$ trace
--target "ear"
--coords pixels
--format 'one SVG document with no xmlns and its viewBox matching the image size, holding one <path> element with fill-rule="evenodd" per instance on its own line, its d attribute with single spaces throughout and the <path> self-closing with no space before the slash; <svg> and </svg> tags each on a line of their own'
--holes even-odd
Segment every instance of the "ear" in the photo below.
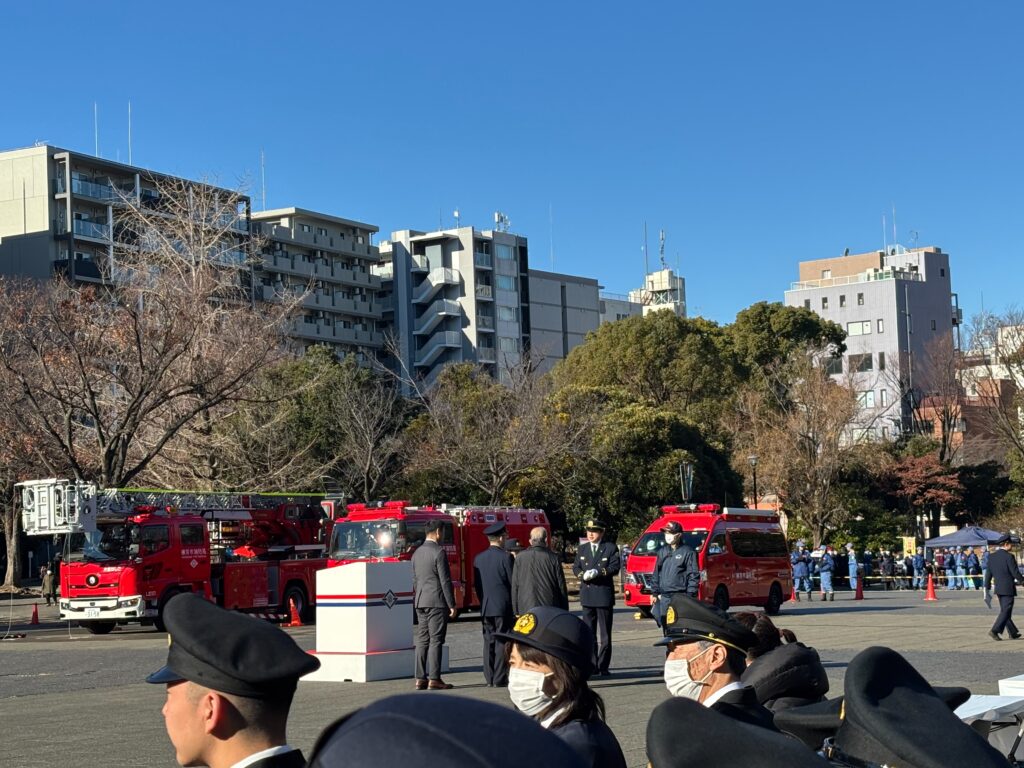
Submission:
<svg viewBox="0 0 1024 768">
<path fill-rule="evenodd" d="M 201 698 L 197 706 L 204 733 L 211 734 L 223 723 L 227 713 L 225 707 L 227 703 L 220 695 L 208 689 Z"/>
<path fill-rule="evenodd" d="M 708 662 L 712 671 L 719 673 L 723 673 L 727 671 L 726 665 L 727 659 L 727 649 L 723 646 L 716 643 L 708 653 Z"/>
</svg>

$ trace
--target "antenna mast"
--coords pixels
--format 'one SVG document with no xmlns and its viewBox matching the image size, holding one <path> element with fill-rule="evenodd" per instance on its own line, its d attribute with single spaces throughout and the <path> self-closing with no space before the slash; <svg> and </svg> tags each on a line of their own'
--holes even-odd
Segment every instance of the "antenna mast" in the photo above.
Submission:
<svg viewBox="0 0 1024 768">
<path fill-rule="evenodd" d="M 265 166 L 265 157 L 264 150 L 261 146 L 260 153 L 260 163 L 261 185 L 262 209 L 264 212 L 266 209 L 266 189 Z"/>
<path fill-rule="evenodd" d="M 99 144 L 98 121 L 98 105 L 96 101 L 94 101 L 94 128 L 95 148 L 94 155 L 99 158 Z"/>
<path fill-rule="evenodd" d="M 659 232 L 659 256 L 662 269 L 667 269 L 667 266 L 665 258 L 665 230 L 661 229 Z"/>
<path fill-rule="evenodd" d="M 644 269 L 645 273 L 644 275 L 645 285 L 649 271 L 648 252 L 647 224 L 646 219 L 643 224 L 643 241 Z"/>
<path fill-rule="evenodd" d="M 132 166 L 132 117 L 131 102 L 129 98 L 128 103 L 128 164 Z"/>
</svg>

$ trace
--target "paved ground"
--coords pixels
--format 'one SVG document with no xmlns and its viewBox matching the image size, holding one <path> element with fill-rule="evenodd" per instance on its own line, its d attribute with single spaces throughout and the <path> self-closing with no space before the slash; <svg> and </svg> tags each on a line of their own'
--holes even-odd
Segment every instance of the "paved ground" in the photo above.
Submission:
<svg viewBox="0 0 1024 768">
<path fill-rule="evenodd" d="M 40 606 L 40 626 L 27 627 L 33 601 L 0 599 L 0 637 L 8 630 L 27 637 L 0 642 L 0 765 L 47 768 L 82 765 L 96 760 L 106 768 L 121 766 L 175 766 L 159 712 L 164 690 L 139 682 L 148 672 L 161 666 L 167 647 L 165 635 L 147 629 L 120 631 L 98 638 L 56 622 L 56 609 Z M 840 692 L 846 664 L 857 652 L 870 645 L 888 645 L 901 651 L 934 684 L 964 684 L 977 693 L 996 693 L 998 679 L 1024 673 L 1024 641 L 995 643 L 986 634 L 995 614 L 985 608 L 978 592 L 958 593 L 940 592 L 938 603 L 923 602 L 921 592 L 868 592 L 864 602 L 854 602 L 849 593 L 838 594 L 836 602 L 787 604 L 777 622 L 795 631 L 801 641 L 817 647 L 829 672 L 833 692 Z M 610 724 L 619 738 L 630 766 L 645 766 L 643 744 L 645 724 L 651 709 L 667 695 L 661 676 L 662 654 L 650 645 L 660 634 L 651 621 L 635 621 L 630 610 L 616 612 L 613 676 L 593 685 L 605 697 Z M 410 690 L 410 680 L 364 684 L 301 684 L 293 709 L 289 739 L 307 752 L 322 728 L 342 714 L 384 696 Z M 452 694 L 509 704 L 505 690 L 483 688 L 479 659 L 479 625 L 470 618 L 457 622 L 448 634 L 453 672 L 445 677 L 458 686 Z M 290 630 L 303 648 L 315 645 L 314 627 Z"/>
</svg>

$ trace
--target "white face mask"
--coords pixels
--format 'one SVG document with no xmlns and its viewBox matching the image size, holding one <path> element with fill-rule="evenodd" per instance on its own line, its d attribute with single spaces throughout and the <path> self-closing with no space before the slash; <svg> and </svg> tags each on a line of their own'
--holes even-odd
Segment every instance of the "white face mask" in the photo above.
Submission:
<svg viewBox="0 0 1024 768">
<path fill-rule="evenodd" d="M 711 676 L 712 670 L 700 681 L 694 680 L 690 675 L 688 663 L 712 649 L 709 648 L 690 659 L 667 659 L 664 668 L 664 679 L 671 696 L 687 698 L 698 702 L 701 689 L 708 683 L 704 682 Z"/>
<path fill-rule="evenodd" d="M 508 688 L 510 699 L 519 711 L 528 716 L 534 716 L 545 710 L 554 700 L 542 690 L 548 675 L 541 672 L 515 668 L 509 668 L 509 677 Z"/>
</svg>

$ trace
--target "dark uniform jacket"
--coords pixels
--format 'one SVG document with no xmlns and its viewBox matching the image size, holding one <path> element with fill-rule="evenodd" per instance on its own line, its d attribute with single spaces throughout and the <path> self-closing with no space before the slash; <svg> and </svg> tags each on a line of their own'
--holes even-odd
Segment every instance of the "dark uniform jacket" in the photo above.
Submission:
<svg viewBox="0 0 1024 768">
<path fill-rule="evenodd" d="M 697 597 L 700 578 L 697 557 L 693 549 L 686 545 L 681 545 L 674 550 L 671 546 L 666 544 L 659 549 L 650 581 L 652 594 L 669 596 L 676 593 L 683 593 L 695 598 Z"/>
<path fill-rule="evenodd" d="M 427 538 L 417 549 L 412 556 L 413 576 L 414 608 L 441 608 L 454 609 L 456 606 L 453 592 L 447 555 L 444 549 L 435 542 Z"/>
<path fill-rule="evenodd" d="M 1022 582 L 1021 576 L 1014 556 L 1007 550 L 1000 549 L 990 554 L 988 562 L 988 568 L 985 575 L 985 589 L 989 591 L 994 580 L 996 595 L 1011 596 L 1016 594 L 1016 585 Z"/>
<path fill-rule="evenodd" d="M 580 580 L 580 603 L 582 607 L 604 608 L 615 606 L 615 589 L 614 576 L 620 571 L 620 558 L 618 546 L 603 540 L 598 543 L 596 553 L 590 541 L 580 545 L 573 566 L 573 572 Z M 595 568 L 598 573 L 591 581 L 582 581 L 582 573 Z"/>
<path fill-rule="evenodd" d="M 551 727 L 551 732 L 556 734 L 569 744 L 582 759 L 584 765 L 590 768 L 626 768 L 626 763 L 620 746 L 610 728 L 601 720 L 584 721 L 580 720 L 573 720 L 556 727 Z"/>
<path fill-rule="evenodd" d="M 745 685 L 743 688 L 732 690 L 725 694 L 713 704 L 709 708 L 735 720 L 771 730 L 777 731 L 773 721 L 774 716 L 771 712 L 758 702 L 754 688 Z"/>
<path fill-rule="evenodd" d="M 501 547 L 491 545 L 484 551 L 478 554 L 474 560 L 474 589 L 481 603 L 480 614 L 485 617 L 508 616 L 512 614 L 511 586 L 513 573 L 513 556 Z"/>
<path fill-rule="evenodd" d="M 520 615 L 537 606 L 554 606 L 568 611 L 568 598 L 564 572 L 558 555 L 545 546 L 531 546 L 516 557 L 512 577 L 512 602 L 514 614 Z"/>
<path fill-rule="evenodd" d="M 294 750 L 262 759 L 250 764 L 250 768 L 305 768 L 306 762 L 300 750 L 294 748 Z"/>
</svg>

